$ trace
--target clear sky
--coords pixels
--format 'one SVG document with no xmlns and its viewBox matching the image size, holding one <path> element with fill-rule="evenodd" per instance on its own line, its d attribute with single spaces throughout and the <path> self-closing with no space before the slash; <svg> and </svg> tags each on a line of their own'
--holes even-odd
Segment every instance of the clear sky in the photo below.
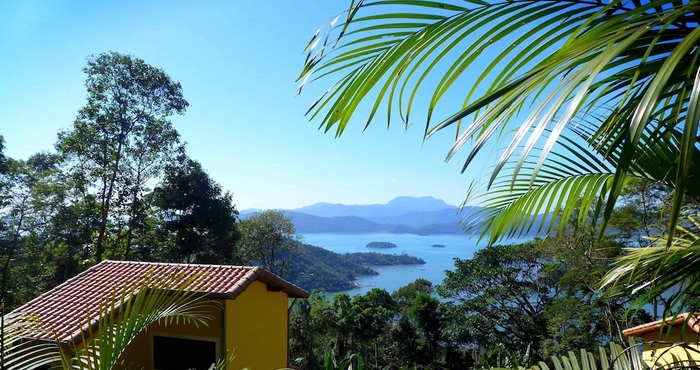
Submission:
<svg viewBox="0 0 700 370">
<path fill-rule="evenodd" d="M 295 208 L 319 202 L 354 204 L 384 203 L 397 196 L 433 196 L 456 206 L 464 200 L 472 174 L 459 174 L 466 151 L 449 163 L 443 162 L 455 135 L 453 130 L 423 142 L 420 123 L 406 130 L 398 121 L 389 129 L 380 118 L 363 133 L 364 118 L 361 114 L 340 139 L 318 130 L 319 123 L 304 116 L 306 109 L 332 81 L 328 80 L 312 85 L 295 98 L 296 80 L 304 61 L 303 49 L 317 28 L 346 8 L 350 1 L 311 0 L 247 1 L 59 1 L 8 0 L 0 3 L 0 134 L 6 139 L 6 155 L 20 160 L 42 150 L 53 150 L 57 132 L 70 128 L 86 97 L 83 69 L 88 55 L 111 51 L 134 55 L 167 72 L 171 78 L 182 84 L 185 97 L 191 105 L 186 114 L 173 120 L 187 146 L 189 155 L 198 161 L 223 188 L 232 192 L 238 209 L 259 208 Z M 416 112 L 416 118 L 426 117 L 424 112 Z"/>
</svg>

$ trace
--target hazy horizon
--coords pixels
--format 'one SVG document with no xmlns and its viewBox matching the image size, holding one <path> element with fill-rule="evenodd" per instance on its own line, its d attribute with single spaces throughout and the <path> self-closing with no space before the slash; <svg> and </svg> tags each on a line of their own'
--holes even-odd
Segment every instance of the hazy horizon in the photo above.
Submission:
<svg viewBox="0 0 700 370">
<path fill-rule="evenodd" d="M 238 209 L 293 209 L 321 202 L 348 204 L 384 204 L 398 195 L 419 196 L 430 194 L 450 204 L 462 204 L 475 172 L 459 174 L 466 152 L 446 164 L 444 160 L 455 138 L 453 130 L 423 141 L 425 111 L 416 106 L 409 124 L 394 120 L 390 128 L 380 119 L 363 131 L 368 109 L 361 109 L 340 139 L 318 129 L 319 121 L 310 121 L 304 114 L 314 100 L 330 86 L 332 78 L 310 84 L 299 97 L 294 95 L 306 55 L 301 52 L 318 28 L 346 9 L 348 3 L 321 1 L 296 2 L 288 0 L 273 3 L 216 1 L 208 3 L 135 1 L 109 3 L 82 1 L 44 3 L 13 0 L 0 3 L 0 43 L 4 52 L 0 57 L 2 90 L 0 94 L 0 133 L 6 140 L 5 156 L 23 160 L 37 152 L 52 151 L 59 131 L 70 129 L 79 111 L 86 103 L 85 76 L 82 72 L 88 56 L 111 51 L 133 55 L 164 71 L 174 80 L 182 84 L 184 95 L 190 105 L 185 115 L 173 117 L 173 122 L 193 159 L 198 160 L 223 189 L 232 192 Z M 447 104 L 462 104 L 461 99 L 448 100 Z"/>
</svg>

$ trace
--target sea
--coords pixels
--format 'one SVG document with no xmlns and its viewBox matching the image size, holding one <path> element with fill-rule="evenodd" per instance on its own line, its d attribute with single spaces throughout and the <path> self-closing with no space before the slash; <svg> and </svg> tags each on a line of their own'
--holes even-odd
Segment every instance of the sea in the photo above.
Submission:
<svg viewBox="0 0 700 370">
<path fill-rule="evenodd" d="M 441 284 L 445 277 L 445 270 L 454 270 L 454 258 L 467 259 L 472 257 L 475 251 L 486 246 L 484 239 L 477 245 L 477 236 L 472 236 L 465 234 L 433 234 L 427 235 L 380 233 L 354 234 L 330 233 L 307 233 L 302 235 L 304 243 L 324 248 L 339 253 L 366 252 L 376 252 L 388 254 L 405 254 L 421 258 L 427 263 L 422 265 L 372 266 L 380 275 L 372 276 L 363 276 L 355 281 L 361 287 L 344 292 L 352 295 L 363 294 L 376 287 L 384 289 L 391 293 L 419 278 L 427 279 L 435 285 Z M 367 248 L 367 243 L 374 242 L 388 242 L 396 244 L 398 248 L 383 249 Z M 524 240 L 509 240 L 504 243 L 516 243 Z M 446 247 L 431 247 L 436 244 Z"/>
</svg>

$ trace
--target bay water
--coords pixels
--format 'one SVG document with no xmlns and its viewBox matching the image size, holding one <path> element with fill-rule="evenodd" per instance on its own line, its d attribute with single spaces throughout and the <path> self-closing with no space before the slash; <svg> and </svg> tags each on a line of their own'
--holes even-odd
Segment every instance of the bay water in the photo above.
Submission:
<svg viewBox="0 0 700 370">
<path fill-rule="evenodd" d="M 454 258 L 466 259 L 471 258 L 474 252 L 486 245 L 483 240 L 477 245 L 477 237 L 464 234 L 436 234 L 426 235 L 379 233 L 356 234 L 328 233 L 308 233 L 302 235 L 304 243 L 324 248 L 337 253 L 370 252 L 377 252 L 387 254 L 406 254 L 423 259 L 426 263 L 422 265 L 372 266 L 380 275 L 372 276 L 363 276 L 354 281 L 362 287 L 345 292 L 351 295 L 363 294 L 376 287 L 384 289 L 391 293 L 419 278 L 430 280 L 434 285 L 441 284 L 445 276 L 445 270 L 454 270 Z M 383 249 L 369 248 L 365 245 L 371 242 L 389 242 L 397 245 L 396 248 Z M 446 247 L 433 247 L 434 243 Z"/>
</svg>

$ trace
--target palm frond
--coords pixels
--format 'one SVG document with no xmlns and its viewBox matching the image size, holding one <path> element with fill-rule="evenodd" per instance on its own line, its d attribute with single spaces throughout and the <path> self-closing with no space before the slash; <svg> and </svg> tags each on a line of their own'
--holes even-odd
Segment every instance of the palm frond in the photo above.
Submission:
<svg viewBox="0 0 700 370">
<path fill-rule="evenodd" d="M 61 367 L 65 369 L 93 370 L 112 369 L 135 337 L 151 324 L 158 322 L 168 325 L 186 323 L 197 325 L 206 325 L 212 318 L 207 313 L 211 303 L 187 288 L 196 285 L 200 277 L 185 279 L 177 274 L 163 278 L 156 278 L 149 276 L 141 281 L 134 282 L 115 289 L 111 297 L 101 302 L 98 317 L 86 316 L 81 334 L 69 343 L 38 341 L 30 339 L 43 331 L 40 320 L 36 319 L 29 313 L 12 313 L 5 318 L 9 324 L 3 333 L 6 345 L 3 351 L 7 370 L 29 370 L 44 365 Z"/>
<path fill-rule="evenodd" d="M 599 347 L 597 355 L 584 349 L 580 349 L 578 357 L 573 351 L 569 351 L 567 355 L 557 356 L 551 356 L 551 366 L 555 370 L 645 370 L 650 368 L 642 360 L 636 345 L 631 337 L 626 348 L 619 344 L 612 342 L 609 345 L 609 352 L 603 346 Z M 546 363 L 541 361 L 537 364 L 528 368 L 534 370 L 549 370 L 552 368 Z M 507 368 L 493 368 L 493 370 L 507 370 Z M 515 369 L 524 370 L 524 367 L 515 367 Z"/>
<path fill-rule="evenodd" d="M 354 4 L 345 21 L 314 37 L 302 76 L 305 82 L 332 77 L 338 80 L 308 111 L 312 119 L 320 118 L 323 129 L 341 134 L 367 103 L 368 112 L 365 127 L 371 123 L 382 105 L 387 106 L 386 121 L 392 122 L 392 110 L 398 108 L 403 124 L 408 125 L 417 102 L 426 101 L 425 137 L 429 137 L 448 127 L 455 128 L 456 141 L 446 157 L 450 159 L 466 144 L 471 144 L 463 169 L 468 169 L 479 152 L 497 137 L 507 136 L 508 144 L 489 177 L 486 188 L 505 188 L 507 177 L 512 189 L 525 189 L 525 177 L 530 178 L 527 189 L 538 189 L 539 171 L 553 171 L 552 154 L 571 124 L 601 115 L 587 136 L 592 147 L 611 167 L 612 178 L 594 185 L 607 193 L 596 196 L 605 201 L 602 226 L 607 222 L 628 175 L 639 176 L 676 186 L 671 226 L 676 225 L 684 196 L 700 196 L 688 183 L 696 174 L 700 97 L 697 51 L 700 35 L 696 15 L 700 10 L 700 2 L 664 0 L 634 1 L 559 1 L 459 2 L 376 0 Z M 529 211 L 540 209 L 531 203 L 511 201 L 512 207 Z M 494 232 L 510 232 L 510 228 L 493 227 Z M 488 217 L 500 217 L 498 212 L 491 212 Z M 494 209 L 506 209 L 499 202 Z M 434 123 L 436 114 L 445 115 Z M 662 146 L 671 143 L 671 151 Z"/>
<path fill-rule="evenodd" d="M 629 248 L 614 264 L 603 280 L 602 286 L 608 289 L 608 294 L 612 296 L 632 293 L 639 294 L 632 307 L 640 309 L 654 298 L 661 297 L 668 300 L 667 307 L 671 313 L 677 313 L 681 310 L 697 310 L 700 306 L 700 245 L 700 214 L 684 214 L 676 229 L 676 235 L 670 247 L 666 245 L 666 239 L 662 236 L 655 240 L 655 245 L 644 248 Z"/>
<path fill-rule="evenodd" d="M 497 242 L 503 238 L 520 237 L 529 233 L 534 229 L 539 233 L 548 233 L 562 230 L 574 214 L 582 224 L 589 220 L 588 212 L 591 208 L 600 207 L 601 199 L 614 174 L 608 165 L 590 152 L 581 151 L 582 144 L 574 140 L 567 140 L 560 143 L 562 149 L 551 156 L 549 161 L 543 164 L 534 178 L 536 163 L 526 162 L 515 181 L 505 178 L 495 183 L 490 183 L 488 189 L 477 192 L 474 200 L 485 206 L 465 220 L 465 224 L 478 226 L 481 230 L 481 237 L 488 236 L 489 245 Z"/>
</svg>

